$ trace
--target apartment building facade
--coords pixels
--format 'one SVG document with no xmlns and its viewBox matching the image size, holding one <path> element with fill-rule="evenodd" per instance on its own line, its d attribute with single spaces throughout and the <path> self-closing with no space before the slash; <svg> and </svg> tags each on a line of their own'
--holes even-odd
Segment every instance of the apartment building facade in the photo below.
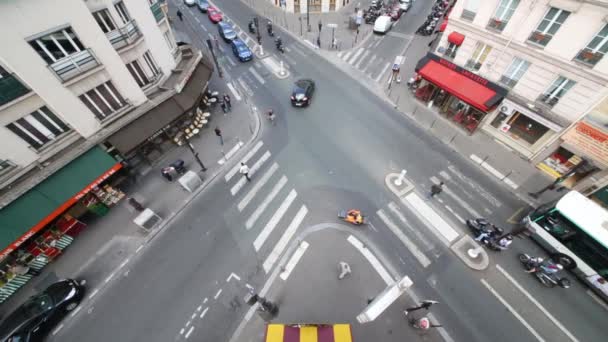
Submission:
<svg viewBox="0 0 608 342">
<path fill-rule="evenodd" d="M 59 0 L 55 1 L 9 0 L 0 2 L 0 43 L 4 47 L 0 52 L 0 248 L 0 262 L 32 238 L 41 240 L 40 231 L 57 221 L 77 217 L 75 211 L 63 217 L 74 206 L 94 193 L 105 193 L 100 187 L 125 167 L 145 158 L 154 137 L 160 135 L 175 120 L 193 111 L 213 71 L 211 60 L 188 45 L 177 45 L 160 0 Z M 120 194 L 110 186 L 105 188 L 114 195 Z"/>
<path fill-rule="evenodd" d="M 459 0 L 451 11 L 445 31 L 442 35 L 434 53 L 429 54 L 436 64 L 464 80 L 459 84 L 434 87 L 443 80 L 449 83 L 438 68 L 427 61 L 420 61 L 416 71 L 438 79 L 429 81 L 430 87 L 422 98 L 436 105 L 441 112 L 470 134 L 487 134 L 534 165 L 560 184 L 577 189 L 586 185 L 578 182 L 593 175 L 602 177 L 608 164 L 608 159 L 598 159 L 598 155 L 589 155 L 584 148 L 565 141 L 562 137 L 582 121 L 586 114 L 597 109 L 602 100 L 608 95 L 608 59 L 602 58 L 608 49 L 608 1 L 563 0 Z M 458 96 L 451 96 L 450 87 L 456 90 Z M 606 127 L 595 127 L 602 130 Z"/>
<path fill-rule="evenodd" d="M 331 12 L 336 11 L 345 6 L 351 2 L 351 0 L 266 0 L 278 7 L 284 8 L 287 12 L 294 13 L 320 13 Z"/>
</svg>

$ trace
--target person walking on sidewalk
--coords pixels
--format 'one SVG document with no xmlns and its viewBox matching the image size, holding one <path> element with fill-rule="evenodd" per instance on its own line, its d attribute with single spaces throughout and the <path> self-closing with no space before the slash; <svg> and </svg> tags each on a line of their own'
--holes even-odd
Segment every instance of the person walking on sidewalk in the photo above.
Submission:
<svg viewBox="0 0 608 342">
<path fill-rule="evenodd" d="M 423 300 L 421 304 L 417 306 L 409 308 L 407 308 L 404 312 L 406 316 L 410 313 L 410 312 L 419 310 L 424 309 L 428 311 L 430 307 L 434 304 L 440 303 L 438 301 L 430 300 Z"/>
<path fill-rule="evenodd" d="M 274 113 L 272 109 L 269 109 L 267 112 L 267 116 L 268 120 L 272 123 L 273 127 L 275 124 L 275 118 L 276 118 Z"/>
<path fill-rule="evenodd" d="M 431 198 L 432 198 L 436 195 L 440 194 L 443 190 L 443 188 L 444 182 L 440 182 L 439 184 L 434 184 L 431 186 L 430 197 Z"/>
<path fill-rule="evenodd" d="M 241 162 L 241 166 L 240 167 L 239 172 L 244 175 L 247 180 L 248 181 L 250 182 L 251 180 L 249 176 L 250 169 L 249 168 L 245 163 Z"/>
<path fill-rule="evenodd" d="M 226 93 L 223 95 L 223 99 L 226 104 L 227 108 L 230 113 L 231 109 L 231 97 Z"/>
<path fill-rule="evenodd" d="M 225 101 L 222 101 L 221 103 L 221 107 L 225 115 L 227 112 L 227 105 Z"/>
<path fill-rule="evenodd" d="M 222 132 L 219 127 L 216 126 L 216 127 L 214 131 L 216 135 L 217 136 L 218 136 L 220 141 L 220 145 L 224 145 L 223 136 L 222 137 Z"/>
<path fill-rule="evenodd" d="M 182 12 L 178 9 L 176 13 L 176 14 L 181 22 L 182 20 L 183 22 L 183 16 Z"/>
</svg>

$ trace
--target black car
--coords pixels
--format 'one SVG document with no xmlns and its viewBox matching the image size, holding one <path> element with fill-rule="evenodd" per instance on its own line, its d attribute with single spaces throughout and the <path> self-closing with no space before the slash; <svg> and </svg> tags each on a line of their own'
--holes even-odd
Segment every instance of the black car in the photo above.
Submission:
<svg viewBox="0 0 608 342">
<path fill-rule="evenodd" d="M 315 82 L 310 79 L 301 79 L 296 81 L 292 93 L 291 97 L 291 101 L 292 105 L 298 107 L 308 105 L 311 103 L 311 98 L 314 92 L 315 88 Z"/>
<path fill-rule="evenodd" d="M 18 342 L 25 341 L 30 342 L 43 341 L 45 335 L 49 333 L 55 324 L 59 322 L 67 313 L 75 309 L 83 298 L 85 290 L 83 285 L 72 279 L 62 280 L 51 285 L 43 292 L 30 298 L 7 317 L 0 325 L 0 342 Z"/>
<path fill-rule="evenodd" d="M 220 35 L 225 41 L 229 43 L 233 40 L 237 38 L 237 35 L 233 28 L 231 24 L 222 21 L 218 23 L 218 30 Z"/>
</svg>

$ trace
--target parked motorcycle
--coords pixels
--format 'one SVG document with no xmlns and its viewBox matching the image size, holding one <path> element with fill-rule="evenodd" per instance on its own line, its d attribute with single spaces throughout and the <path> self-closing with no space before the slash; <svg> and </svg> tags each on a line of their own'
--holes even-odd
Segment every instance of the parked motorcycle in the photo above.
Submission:
<svg viewBox="0 0 608 342">
<path fill-rule="evenodd" d="M 566 278 L 561 278 L 557 275 L 557 271 L 550 273 L 544 269 L 548 267 L 553 263 L 547 261 L 540 257 L 532 257 L 527 254 L 523 253 L 519 255 L 519 260 L 528 271 L 535 269 L 533 273 L 542 284 L 547 287 L 552 288 L 557 285 L 563 288 L 569 288 L 571 284 L 570 280 Z M 552 264 L 557 265 L 562 266 L 559 264 Z"/>
</svg>

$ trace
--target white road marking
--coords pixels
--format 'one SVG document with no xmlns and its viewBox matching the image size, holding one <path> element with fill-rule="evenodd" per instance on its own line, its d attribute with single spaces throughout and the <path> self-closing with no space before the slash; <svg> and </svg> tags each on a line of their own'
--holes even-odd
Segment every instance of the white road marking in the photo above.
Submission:
<svg viewBox="0 0 608 342">
<path fill-rule="evenodd" d="M 259 83 L 264 84 L 265 84 L 265 81 L 262 76 L 258 74 L 254 67 L 250 67 L 249 70 L 253 76 L 257 79 Z"/>
<path fill-rule="evenodd" d="M 255 289 L 253 287 L 252 285 L 251 287 L 251 285 L 247 283 L 245 284 L 246 288 L 247 288 L 251 290 Z"/>
<path fill-rule="evenodd" d="M 354 236 L 350 235 L 347 239 L 353 246 L 359 250 L 372 266 L 379 274 L 380 276 L 385 282 L 387 286 L 393 284 L 394 280 L 388 272 L 375 256 L 365 246 L 365 245 L 356 238 Z"/>
<path fill-rule="evenodd" d="M 259 218 L 263 212 L 272 201 L 277 195 L 287 182 L 287 178 L 284 174 L 281 178 L 271 191 L 262 202 L 251 215 L 246 222 L 246 229 L 248 230 L 252 228 L 255 223 Z"/>
<path fill-rule="evenodd" d="M 451 197 L 461 206 L 467 211 L 474 217 L 476 218 L 483 217 L 464 200 L 453 192 L 447 185 L 443 185 L 443 192 L 447 194 Z M 429 179 L 435 184 L 439 184 L 441 182 L 440 181 L 437 177 L 433 176 Z"/>
<path fill-rule="evenodd" d="M 455 342 L 443 327 L 438 327 L 436 328 L 435 328 L 438 332 L 443 338 L 444 342 Z M 439 320 L 437 319 L 433 313 L 428 313 L 427 315 L 432 322 L 439 322 Z"/>
<path fill-rule="evenodd" d="M 89 296 L 89 299 L 92 299 L 99 291 L 99 289 L 95 289 Z"/>
<path fill-rule="evenodd" d="M 234 60 L 233 62 L 232 56 L 231 58 L 230 55 L 224 55 L 225 59 L 229 62 L 230 65 L 234 67 L 238 65 L 237 64 Z"/>
<path fill-rule="evenodd" d="M 201 305 L 197 307 L 196 311 L 199 312 L 202 310 L 202 305 Z"/>
<path fill-rule="evenodd" d="M 368 62 L 366 66 L 366 67 L 361 71 L 366 72 L 369 67 L 375 64 L 374 63 L 374 62 L 377 57 L 374 53 L 371 58 L 369 62 Z"/>
<path fill-rule="evenodd" d="M 202 24 L 199 26 L 206 32 L 208 32 L 208 29 Z"/>
<path fill-rule="evenodd" d="M 260 168 L 264 162 L 265 162 L 270 158 L 271 154 L 268 150 L 254 163 L 251 167 L 249 171 L 249 177 L 251 178 Z M 231 188 L 231 193 L 234 197 L 235 196 L 245 184 L 249 182 L 244 176 Z"/>
<path fill-rule="evenodd" d="M 210 307 L 206 307 L 199 316 L 199 318 L 203 318 L 206 314 L 209 308 Z"/>
<path fill-rule="evenodd" d="M 218 164 L 222 165 L 228 161 L 226 160 L 229 160 L 244 144 L 243 142 L 239 140 L 228 152 L 228 153 L 225 154 L 223 158 L 218 161 Z"/>
<path fill-rule="evenodd" d="M 70 314 L 70 317 L 74 317 L 81 309 L 83 307 L 79 306 Z"/>
<path fill-rule="evenodd" d="M 206 296 L 203 301 L 203 304 L 207 303 L 208 299 Z"/>
<path fill-rule="evenodd" d="M 199 24 L 200 22 L 200 21 L 198 17 L 196 16 L 194 16 L 194 18 Z"/>
<path fill-rule="evenodd" d="M 422 266 L 424 268 L 428 267 L 432 263 L 421 250 L 417 247 L 415 243 L 408 238 L 399 228 L 396 224 L 389 219 L 382 209 L 377 211 L 377 214 L 380 218 L 385 224 L 397 237 L 414 256 Z"/>
<path fill-rule="evenodd" d="M 241 101 L 242 99 L 240 95 L 237 91 L 232 82 L 227 82 L 227 86 L 233 95 L 234 97 L 237 101 Z"/>
<path fill-rule="evenodd" d="M 193 313 L 191 317 L 191 319 L 194 319 L 196 317 L 196 313 Z"/>
<path fill-rule="evenodd" d="M 243 211 L 246 207 L 260 190 L 269 180 L 278 169 L 279 167 L 275 161 L 271 166 L 264 174 L 264 175 L 257 180 L 254 185 L 250 190 L 237 205 L 237 208 L 239 212 Z"/>
<path fill-rule="evenodd" d="M 52 334 L 53 336 L 57 334 L 63 327 L 65 325 L 61 324 L 55 328 L 52 332 Z"/>
<path fill-rule="evenodd" d="M 185 338 L 188 339 L 192 333 L 194 329 L 194 326 L 192 326 L 185 335 Z"/>
<path fill-rule="evenodd" d="M 364 52 L 364 49 L 359 47 L 355 54 L 351 56 L 351 58 L 346 62 L 352 65 L 355 60 Z"/>
<path fill-rule="evenodd" d="M 281 280 L 282 278 L 285 282 L 286 281 L 292 271 L 301 258 L 302 257 L 309 246 L 310 245 L 306 241 L 302 241 L 286 265 L 284 271 L 280 274 Z"/>
<path fill-rule="evenodd" d="M 245 155 L 241 161 L 241 162 L 245 163 L 262 147 L 263 143 L 262 141 L 258 141 L 258 143 Z M 240 167 L 240 163 L 236 163 L 234 167 L 226 174 L 225 179 L 226 182 L 230 181 L 230 179 L 236 175 Z"/>
<path fill-rule="evenodd" d="M 340 51 L 340 53 L 339 51 L 337 55 L 339 59 L 340 57 L 341 59 L 342 54 L 343 56 L 344 51 Z"/>
<path fill-rule="evenodd" d="M 466 183 L 472 188 L 476 190 L 480 195 L 486 199 L 486 201 L 490 203 L 497 208 L 502 206 L 502 202 L 496 198 L 490 193 L 478 184 L 466 176 L 451 164 L 448 168 L 454 175 Z M 471 159 L 473 155 L 472 154 Z"/>
<path fill-rule="evenodd" d="M 220 288 L 216 294 L 215 293 L 214 300 L 217 300 L 218 296 L 219 297 L 223 290 L 221 289 Z"/>
<path fill-rule="evenodd" d="M 443 171 L 443 170 L 438 173 L 446 180 L 451 180 L 451 176 L 445 171 Z"/>
<path fill-rule="evenodd" d="M 417 194 L 412 192 L 401 199 L 404 204 L 414 209 L 413 211 L 423 222 L 427 222 L 428 226 L 432 227 L 431 231 L 437 235 L 442 241 L 447 242 L 446 245 L 448 245 L 456 239 L 459 235 L 444 219 L 427 204 Z"/>
<path fill-rule="evenodd" d="M 111 273 L 104 281 L 106 283 L 107 283 L 114 277 L 115 273 L 116 272 Z"/>
<path fill-rule="evenodd" d="M 423 243 L 425 248 L 429 250 L 433 249 L 433 245 L 418 229 L 414 229 L 406 218 L 401 212 L 397 204 L 391 201 L 388 206 L 395 216 L 397 216 L 402 223 L 409 229 L 410 233 L 412 233 Z"/>
<path fill-rule="evenodd" d="M 368 50 L 366 50 L 359 60 L 354 66 L 355 66 L 355 68 L 360 70 L 361 65 L 367 56 L 369 55 L 370 51 Z"/>
<path fill-rule="evenodd" d="M 186 328 L 190 326 L 192 323 L 192 321 L 190 320 L 188 320 L 185 325 Z"/>
<path fill-rule="evenodd" d="M 543 342 L 545 341 L 521 315 L 497 293 L 484 279 L 479 280 L 508 310 L 535 336 L 538 341 Z"/>
<path fill-rule="evenodd" d="M 120 269 L 124 267 L 129 261 L 129 258 L 125 259 L 119 266 L 118 269 Z"/>
<path fill-rule="evenodd" d="M 135 253 L 137 253 L 143 249 L 144 245 L 140 245 L 136 250 Z"/>
<path fill-rule="evenodd" d="M 454 211 L 450 206 L 446 205 L 445 204 L 445 208 L 454 216 L 455 216 L 457 220 L 463 224 L 467 223 L 466 222 L 463 218 Z"/>
<path fill-rule="evenodd" d="M 352 53 L 355 50 L 351 50 L 347 52 L 343 55 L 342 60 L 346 61 Z"/>
<path fill-rule="evenodd" d="M 268 273 L 283 252 L 289 242 L 295 233 L 301 222 L 302 222 L 308 211 L 308 210 L 304 204 L 300 209 L 272 251 L 265 261 L 263 265 L 265 272 Z"/>
<path fill-rule="evenodd" d="M 533 297 L 505 270 L 501 266 L 497 264 L 496 267 L 517 289 L 521 292 L 534 304 L 567 336 L 572 341 L 578 342 L 578 339 L 568 330 L 552 315 Z"/>
<path fill-rule="evenodd" d="M 445 202 L 440 198 L 435 198 L 439 203 L 443 204 Z"/>
<path fill-rule="evenodd" d="M 288 65 L 292 65 L 293 66 L 297 65 L 297 62 L 292 58 L 286 55 L 284 55 L 283 58 L 288 61 Z"/>
<path fill-rule="evenodd" d="M 184 335 L 182 334 L 186 331 L 185 330 L 183 327 L 180 331 L 180 335 Z"/>
<path fill-rule="evenodd" d="M 238 281 L 242 280 L 241 279 L 239 276 L 234 273 L 231 273 L 226 280 L 226 282 L 228 282 L 233 278 L 237 280 Z"/>
<path fill-rule="evenodd" d="M 254 241 L 253 245 L 256 252 L 260 250 L 262 246 L 280 221 L 296 197 L 297 193 L 295 189 L 292 189 L 285 199 L 260 233 Z"/>
<path fill-rule="evenodd" d="M 382 76 L 390 66 L 390 63 L 387 63 L 380 73 L 376 76 L 377 77 L 373 79 L 377 82 L 379 82 L 379 81 Z"/>
</svg>

